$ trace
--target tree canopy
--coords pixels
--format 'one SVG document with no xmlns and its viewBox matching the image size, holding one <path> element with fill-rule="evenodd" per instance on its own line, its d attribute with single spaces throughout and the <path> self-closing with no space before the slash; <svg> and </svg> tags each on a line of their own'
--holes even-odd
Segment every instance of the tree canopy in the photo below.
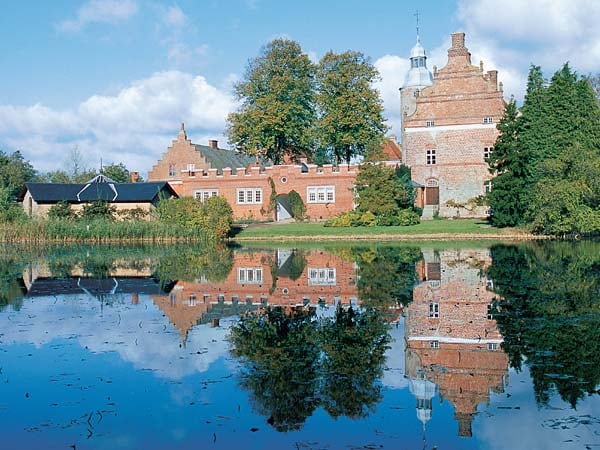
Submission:
<svg viewBox="0 0 600 450">
<path fill-rule="evenodd" d="M 554 74 L 549 83 L 545 81 L 540 66 L 532 66 L 529 73 L 527 90 L 524 102 L 519 115 L 513 100 L 507 105 L 504 117 L 498 125 L 500 134 L 489 162 L 491 172 L 497 175 L 492 181 L 492 191 L 488 196 L 488 202 L 492 210 L 492 222 L 499 226 L 529 225 L 535 232 L 550 234 L 600 233 L 600 192 L 598 188 L 598 173 L 600 165 L 600 107 L 594 90 L 588 78 L 579 76 L 566 64 Z"/>
<path fill-rule="evenodd" d="M 249 62 L 244 79 L 235 85 L 234 92 L 236 96 L 242 103 L 238 111 L 229 115 L 227 132 L 230 143 L 243 152 L 268 158 L 277 164 L 283 161 L 286 152 L 292 159 L 308 154 L 312 151 L 312 129 L 316 120 L 315 97 L 315 67 L 298 43 L 287 39 L 275 39 L 263 48 L 260 55 Z"/>
<path fill-rule="evenodd" d="M 369 148 L 380 147 L 387 129 L 383 115 L 383 104 L 380 96 L 372 83 L 379 79 L 378 71 L 362 53 L 349 51 L 337 55 L 329 50 L 320 61 L 317 72 L 319 121 L 317 131 L 319 146 L 329 150 L 335 158 L 337 163 L 344 161 L 349 164 L 351 157 L 364 156 Z"/>
<path fill-rule="evenodd" d="M 237 111 L 229 115 L 227 131 L 230 143 L 242 152 L 268 158 L 277 164 L 283 162 L 286 157 L 292 160 L 305 157 L 320 164 L 344 161 L 348 163 L 353 156 L 363 156 L 371 149 L 381 145 L 386 129 L 382 100 L 372 83 L 380 78 L 377 70 L 362 53 L 349 51 L 339 54 L 329 52 L 323 56 L 318 66 L 314 65 L 296 42 L 284 39 L 275 39 L 263 48 L 259 56 L 250 60 L 244 79 L 234 86 L 234 92 L 241 105 Z"/>
</svg>

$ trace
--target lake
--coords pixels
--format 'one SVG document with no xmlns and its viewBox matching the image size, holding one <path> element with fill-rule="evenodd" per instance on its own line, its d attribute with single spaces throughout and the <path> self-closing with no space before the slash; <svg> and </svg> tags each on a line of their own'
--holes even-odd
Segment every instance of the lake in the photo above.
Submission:
<svg viewBox="0 0 600 450">
<path fill-rule="evenodd" d="M 253 247 L 137 246 L 81 246 L 33 249 L 2 246 L 0 253 L 0 448 L 13 449 L 381 449 L 599 449 L 600 445 L 600 242 L 540 242 L 501 244 L 439 242 L 418 244 L 353 243 L 303 244 Z"/>
</svg>

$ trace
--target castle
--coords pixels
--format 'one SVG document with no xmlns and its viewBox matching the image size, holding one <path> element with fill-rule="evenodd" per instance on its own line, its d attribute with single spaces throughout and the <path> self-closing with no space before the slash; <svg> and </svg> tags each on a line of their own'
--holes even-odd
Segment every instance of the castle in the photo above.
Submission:
<svg viewBox="0 0 600 450">
<path fill-rule="evenodd" d="M 498 134 L 496 124 L 502 116 L 505 105 L 501 83 L 497 79 L 497 71 L 483 72 L 483 62 L 478 66 L 471 65 L 471 56 L 465 45 L 465 33 L 454 33 L 446 67 L 428 72 L 426 53 L 418 38 L 410 56 L 411 66 L 401 90 L 402 128 L 402 146 L 398 146 L 393 139 L 385 141 L 384 150 L 388 165 L 405 164 L 411 168 L 413 181 L 417 189 L 416 206 L 423 207 L 423 218 L 442 217 L 484 217 L 488 214 L 481 197 L 492 187 L 486 159 L 491 153 Z M 178 137 L 148 174 L 148 181 L 167 181 L 180 196 L 194 196 L 202 201 L 212 196 L 223 195 L 232 207 L 235 219 L 288 219 L 294 215 L 287 196 L 292 191 L 298 193 L 306 208 L 305 216 L 313 220 L 326 219 L 355 208 L 354 183 L 359 166 L 312 165 L 307 163 L 275 165 L 232 151 L 219 149 L 217 141 L 211 140 L 208 146 L 194 144 L 188 139 L 183 124 Z"/>
</svg>

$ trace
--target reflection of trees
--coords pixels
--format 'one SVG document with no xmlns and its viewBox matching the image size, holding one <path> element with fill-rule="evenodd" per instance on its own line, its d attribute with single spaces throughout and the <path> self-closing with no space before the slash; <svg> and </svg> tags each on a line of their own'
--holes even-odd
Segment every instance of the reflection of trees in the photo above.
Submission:
<svg viewBox="0 0 600 450">
<path fill-rule="evenodd" d="M 417 281 L 417 277 L 414 264 L 422 257 L 420 249 L 415 247 L 377 247 L 371 248 L 357 247 L 352 250 L 359 269 L 359 277 L 358 286 L 360 299 L 366 304 L 381 307 L 397 304 L 406 305 L 412 301 L 413 288 Z"/>
<path fill-rule="evenodd" d="M 332 416 L 365 417 L 380 399 L 380 388 L 376 383 L 383 371 L 384 355 L 389 339 L 386 326 L 380 315 L 374 310 L 360 312 L 351 308 L 346 310 L 338 307 L 335 318 L 316 321 L 313 312 L 297 311 L 287 314 L 281 307 L 267 309 L 263 315 L 243 317 L 231 332 L 232 354 L 243 361 L 242 386 L 251 392 L 255 408 L 259 413 L 269 417 L 268 422 L 281 431 L 299 429 L 317 407 L 322 406 Z"/>
<path fill-rule="evenodd" d="M 338 305 L 334 321 L 324 320 L 320 335 L 323 354 L 323 379 L 321 396 L 324 408 L 332 417 L 345 416 L 352 418 L 365 418 L 381 398 L 380 387 L 376 382 L 381 377 L 385 360 L 384 354 L 390 340 L 385 323 L 380 315 L 373 309 L 361 313 L 352 308 L 345 310 Z"/>
<path fill-rule="evenodd" d="M 233 257 L 231 249 L 224 245 L 212 244 L 207 244 L 203 246 L 179 246 L 176 252 L 170 252 L 158 259 L 154 272 L 156 277 L 163 282 L 170 280 L 176 280 L 191 281 L 201 279 L 205 279 L 212 282 L 221 282 L 225 280 L 229 274 L 233 266 Z"/>
<path fill-rule="evenodd" d="M 258 413 L 269 417 L 268 422 L 279 431 L 298 430 L 319 404 L 315 394 L 316 387 L 315 381 L 319 350 L 315 336 L 316 330 L 313 312 L 295 311 L 287 316 L 282 308 L 268 308 L 263 315 L 244 317 L 238 325 L 232 328 L 230 339 L 233 345 L 232 355 L 245 360 L 245 369 L 242 380 L 242 386 L 251 392 L 254 406 Z"/>
<path fill-rule="evenodd" d="M 555 389 L 563 399 L 574 406 L 585 393 L 594 393 L 600 379 L 600 366 L 597 361 L 600 350 L 600 244 L 589 242 L 574 243 L 559 242 L 516 247 L 501 245 L 492 248 L 493 263 L 487 275 L 494 281 L 494 289 L 498 294 L 496 320 L 504 338 L 504 349 L 508 353 L 512 366 L 519 369 L 524 358 L 532 376 L 537 402 L 544 403 L 548 401 L 551 389 Z"/>
<path fill-rule="evenodd" d="M 10 304 L 14 310 L 20 310 L 23 300 L 24 288 L 22 282 L 22 274 L 25 263 L 15 256 L 4 254 L 0 259 L 0 311 L 2 311 Z"/>
</svg>

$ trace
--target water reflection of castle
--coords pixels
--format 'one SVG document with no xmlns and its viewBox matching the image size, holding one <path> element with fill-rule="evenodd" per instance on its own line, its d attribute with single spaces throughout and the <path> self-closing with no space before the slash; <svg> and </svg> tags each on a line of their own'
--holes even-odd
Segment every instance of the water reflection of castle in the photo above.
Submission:
<svg viewBox="0 0 600 450">
<path fill-rule="evenodd" d="M 438 391 L 441 397 L 453 403 L 460 436 L 472 436 L 471 426 L 478 404 L 489 401 L 489 391 L 502 392 L 508 373 L 508 357 L 500 348 L 503 339 L 491 314 L 491 305 L 494 295 L 489 289 L 491 281 L 485 279 L 484 270 L 491 262 L 488 250 L 468 250 L 432 251 L 423 250 L 424 260 L 419 264 L 418 272 L 422 281 L 414 288 L 413 301 L 406 310 L 405 334 L 406 342 L 406 371 L 410 381 L 410 388 L 417 401 L 417 416 L 424 426 L 432 418 L 432 401 Z"/>
<path fill-rule="evenodd" d="M 168 295 L 154 296 L 154 301 L 177 329 L 184 340 L 190 329 L 197 324 L 208 323 L 216 319 L 258 309 L 270 305 L 287 307 L 347 304 L 358 304 L 358 290 L 356 282 L 356 265 L 330 253 L 318 250 L 297 251 L 297 250 L 278 250 L 242 251 L 234 252 L 233 268 L 225 279 L 219 282 L 201 279 L 190 282 L 178 281 Z"/>
</svg>

